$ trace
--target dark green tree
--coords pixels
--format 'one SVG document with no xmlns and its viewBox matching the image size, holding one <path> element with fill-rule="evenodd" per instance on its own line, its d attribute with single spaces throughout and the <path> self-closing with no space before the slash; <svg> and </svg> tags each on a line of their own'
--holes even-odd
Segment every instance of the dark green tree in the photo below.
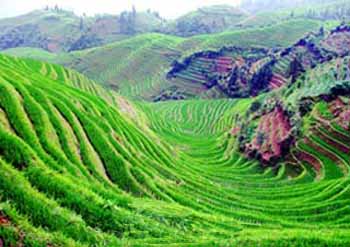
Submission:
<svg viewBox="0 0 350 247">
<path fill-rule="evenodd" d="M 79 28 L 81 32 L 84 28 L 84 21 L 83 17 L 80 17 L 80 21 Z"/>
</svg>

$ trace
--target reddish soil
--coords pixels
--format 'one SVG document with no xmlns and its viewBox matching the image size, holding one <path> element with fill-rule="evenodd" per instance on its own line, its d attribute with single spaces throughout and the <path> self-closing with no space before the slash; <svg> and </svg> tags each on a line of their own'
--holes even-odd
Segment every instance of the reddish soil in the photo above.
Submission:
<svg viewBox="0 0 350 247">
<path fill-rule="evenodd" d="M 270 90 L 271 89 L 277 89 L 281 87 L 286 83 L 286 79 L 282 76 L 278 74 L 274 74 L 271 79 L 269 83 Z"/>
<path fill-rule="evenodd" d="M 220 73 L 227 73 L 231 71 L 233 67 L 233 59 L 229 57 L 220 57 L 215 61 L 216 67 L 216 71 Z"/>
<path fill-rule="evenodd" d="M 337 123 L 346 130 L 350 130 L 350 102 L 344 102 L 342 99 L 338 98 L 337 99 L 330 103 L 329 109 L 334 116 L 335 118 L 335 122 Z"/>
<path fill-rule="evenodd" d="M 350 143 L 350 136 L 344 134 L 338 131 L 335 131 L 331 126 L 327 125 L 328 126 L 324 126 L 327 131 L 332 133 L 332 137 L 333 136 L 337 139 L 341 141 L 343 143 Z"/>
<path fill-rule="evenodd" d="M 303 151 L 298 151 L 295 155 L 298 160 L 300 161 L 304 161 L 308 163 L 309 164 L 314 167 L 314 169 L 318 172 L 320 171 L 322 166 L 321 165 L 320 161 L 316 158 L 310 154 Z"/>
<path fill-rule="evenodd" d="M 350 33 L 348 32 L 339 32 L 329 35 L 329 37 L 323 42 L 323 46 L 324 46 L 329 49 L 336 52 L 341 56 L 346 55 L 350 46 Z"/>
<path fill-rule="evenodd" d="M 329 108 L 333 115 L 337 116 L 338 115 L 342 112 L 342 110 L 345 105 L 345 103 L 339 98 L 338 98 L 332 102 L 331 103 L 329 107 Z"/>
<path fill-rule="evenodd" d="M 349 130 L 350 130 L 350 108 L 345 110 L 339 115 L 339 116 L 337 120 L 339 121 L 337 121 L 344 129 Z"/>
<path fill-rule="evenodd" d="M 0 213 L 0 226 L 9 225 L 10 223 L 9 219 L 7 217 Z"/>
<path fill-rule="evenodd" d="M 255 137 L 250 144 L 247 145 L 247 149 L 248 153 L 256 151 L 260 154 L 263 161 L 268 162 L 273 158 L 279 158 L 282 154 L 282 150 L 284 145 L 286 145 L 286 141 L 290 138 L 290 132 L 291 128 L 288 117 L 284 115 L 283 109 L 281 107 L 277 106 L 273 111 L 261 117 L 261 118 Z"/>
<path fill-rule="evenodd" d="M 337 163 L 341 162 L 338 157 L 329 151 L 326 150 L 322 147 L 315 143 L 309 139 L 307 138 L 305 138 L 305 144 L 307 145 L 318 152 L 319 153 L 325 156 L 334 162 Z"/>
<path fill-rule="evenodd" d="M 325 142 L 331 146 L 335 147 L 335 148 L 344 153 L 350 153 L 350 148 L 334 140 L 330 137 L 320 131 L 316 129 L 317 130 L 313 130 L 314 134 L 320 138 Z"/>
<path fill-rule="evenodd" d="M 234 136 L 238 134 L 240 130 L 240 128 L 239 127 L 236 127 L 232 128 L 232 129 L 230 133 Z"/>
</svg>

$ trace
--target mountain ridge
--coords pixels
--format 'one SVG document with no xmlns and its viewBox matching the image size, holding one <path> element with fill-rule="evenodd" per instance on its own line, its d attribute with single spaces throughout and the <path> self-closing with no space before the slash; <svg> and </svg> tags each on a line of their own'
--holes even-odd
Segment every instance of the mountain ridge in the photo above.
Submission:
<svg viewBox="0 0 350 247">
<path fill-rule="evenodd" d="M 66 52 L 100 46 L 132 37 L 138 34 L 154 32 L 184 37 L 191 37 L 196 35 L 218 33 L 226 31 L 237 31 L 249 28 L 267 27 L 280 21 L 286 21 L 301 18 L 310 20 L 339 21 L 349 18 L 348 12 L 349 6 L 338 0 L 333 3 L 319 3 L 316 8 L 312 9 L 313 5 L 307 5 L 302 8 L 291 8 L 280 11 L 274 11 L 249 14 L 243 8 L 226 5 L 216 5 L 199 8 L 174 20 L 167 20 L 161 17 L 158 12 L 149 10 L 145 11 L 138 11 L 134 8 L 129 11 L 124 11 L 117 15 L 97 15 L 93 17 L 76 15 L 72 12 L 57 7 L 38 10 L 16 17 L 0 19 L 0 50 L 27 46 L 44 49 L 51 52 Z"/>
</svg>

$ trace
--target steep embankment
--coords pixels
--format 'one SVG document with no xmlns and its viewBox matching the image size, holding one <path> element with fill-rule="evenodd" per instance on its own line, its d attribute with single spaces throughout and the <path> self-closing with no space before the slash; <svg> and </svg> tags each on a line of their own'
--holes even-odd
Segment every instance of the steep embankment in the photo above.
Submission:
<svg viewBox="0 0 350 247">
<path fill-rule="evenodd" d="M 330 246 L 346 246 L 350 244 L 349 211 L 350 181 L 347 176 L 333 176 L 327 172 L 315 183 L 316 175 L 308 165 L 302 166 L 299 175 L 291 178 L 287 166 L 282 166 L 276 175 L 271 169 L 262 170 L 257 162 L 247 160 L 234 150 L 234 139 L 228 139 L 227 134 L 236 118 L 241 118 L 250 107 L 252 100 L 192 101 L 134 105 L 125 100 L 118 104 L 119 97 L 106 91 L 76 72 L 67 70 L 59 66 L 4 56 L 0 56 L 0 174 L 0 243 L 5 246 L 17 245 L 32 246 L 92 246 L 96 245 L 115 246 L 219 246 L 225 245 L 240 246 L 303 246 L 307 245 Z"/>
</svg>

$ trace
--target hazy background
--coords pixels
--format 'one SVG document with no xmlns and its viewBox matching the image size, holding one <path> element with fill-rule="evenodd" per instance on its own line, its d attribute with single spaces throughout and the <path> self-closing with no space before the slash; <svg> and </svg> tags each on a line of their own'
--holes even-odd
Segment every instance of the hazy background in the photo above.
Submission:
<svg viewBox="0 0 350 247">
<path fill-rule="evenodd" d="M 121 0 L 101 0 L 97 1 L 81 0 L 0 0 L 0 18 L 15 16 L 29 12 L 35 9 L 43 8 L 47 5 L 52 7 L 56 4 L 60 7 L 71 10 L 78 14 L 82 14 L 85 13 L 90 15 L 106 13 L 113 14 L 117 14 L 124 10 L 131 9 L 132 5 L 135 5 L 137 10 L 144 10 L 151 9 L 159 12 L 162 17 L 169 18 L 174 18 L 203 6 L 221 4 L 226 4 L 235 5 L 239 4 L 240 0 L 174 0 L 170 1 L 166 0 L 133 0 L 129 1 Z"/>
</svg>

